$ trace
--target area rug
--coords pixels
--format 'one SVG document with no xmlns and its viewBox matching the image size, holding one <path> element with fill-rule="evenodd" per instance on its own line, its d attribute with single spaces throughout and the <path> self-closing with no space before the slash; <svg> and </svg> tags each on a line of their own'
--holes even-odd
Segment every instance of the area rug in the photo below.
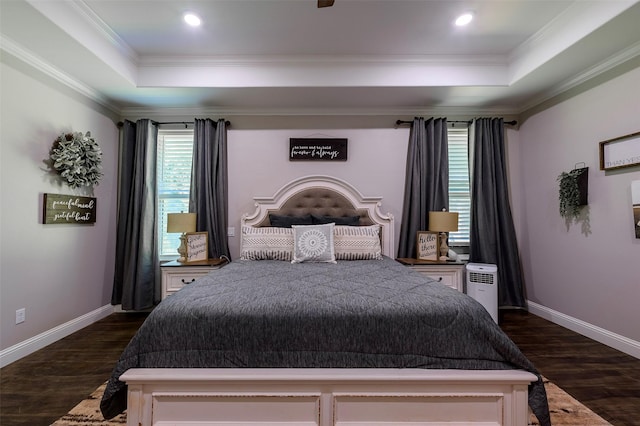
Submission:
<svg viewBox="0 0 640 426">
<path fill-rule="evenodd" d="M 550 409 L 552 426 L 611 426 L 611 424 L 603 419 L 557 386 L 545 379 L 545 383 Z M 126 424 L 126 412 L 108 421 L 103 418 L 99 409 L 99 405 L 106 383 L 98 388 L 86 399 L 81 402 L 67 414 L 51 425 L 54 426 L 113 426 Z M 531 415 L 529 426 L 539 425 L 535 416 Z"/>
</svg>

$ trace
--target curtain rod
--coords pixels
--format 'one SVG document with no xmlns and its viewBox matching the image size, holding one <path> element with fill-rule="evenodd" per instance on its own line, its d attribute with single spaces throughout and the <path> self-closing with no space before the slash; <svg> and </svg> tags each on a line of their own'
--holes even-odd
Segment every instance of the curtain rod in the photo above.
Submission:
<svg viewBox="0 0 640 426">
<path fill-rule="evenodd" d="M 188 125 L 193 125 L 194 123 L 193 121 L 187 122 L 188 121 L 170 122 L 160 122 L 152 120 L 151 119 L 152 124 L 157 125 L 158 125 L 181 124 L 185 126 L 186 129 Z M 230 121 L 226 120 L 225 119 L 225 123 L 226 127 L 231 125 Z M 117 124 L 118 128 L 122 127 L 124 123 L 123 122 L 119 122 Z"/>
<path fill-rule="evenodd" d="M 414 122 L 412 121 L 397 120 L 396 122 L 396 126 L 398 126 L 404 124 L 411 124 Z M 447 121 L 447 123 L 461 123 L 470 124 L 474 121 L 471 120 L 467 121 L 458 121 L 454 120 L 452 121 Z M 509 125 L 516 125 L 518 121 L 514 120 L 511 120 L 513 121 L 505 121 L 504 124 Z"/>
</svg>

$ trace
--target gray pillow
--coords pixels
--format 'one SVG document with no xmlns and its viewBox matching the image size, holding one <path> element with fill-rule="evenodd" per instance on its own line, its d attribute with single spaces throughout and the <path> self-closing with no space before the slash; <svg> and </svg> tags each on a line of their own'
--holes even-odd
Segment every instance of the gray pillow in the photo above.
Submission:
<svg viewBox="0 0 640 426">
<path fill-rule="evenodd" d="M 313 262 L 336 263 L 334 248 L 334 223 L 319 225 L 293 225 L 294 245 L 294 249 L 292 263 Z"/>
</svg>

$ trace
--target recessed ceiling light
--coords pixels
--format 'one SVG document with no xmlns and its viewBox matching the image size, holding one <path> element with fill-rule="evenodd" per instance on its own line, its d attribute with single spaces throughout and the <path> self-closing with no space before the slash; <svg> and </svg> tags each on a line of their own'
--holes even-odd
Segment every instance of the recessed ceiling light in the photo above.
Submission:
<svg viewBox="0 0 640 426">
<path fill-rule="evenodd" d="M 464 26 L 469 24 L 473 19 L 473 14 L 469 12 L 459 16 L 456 20 L 455 23 L 456 26 Z"/>
<path fill-rule="evenodd" d="M 184 19 L 187 24 L 194 27 L 198 26 L 202 23 L 201 22 L 200 18 L 196 15 L 192 13 L 185 13 L 184 15 Z"/>
</svg>

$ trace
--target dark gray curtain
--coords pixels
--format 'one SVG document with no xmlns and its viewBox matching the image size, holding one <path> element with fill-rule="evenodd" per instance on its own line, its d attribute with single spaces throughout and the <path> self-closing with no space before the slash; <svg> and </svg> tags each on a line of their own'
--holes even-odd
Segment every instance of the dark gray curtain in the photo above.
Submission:
<svg viewBox="0 0 640 426">
<path fill-rule="evenodd" d="M 195 119 L 194 124 L 194 145 L 190 197 L 190 212 L 197 213 L 197 231 L 209 231 L 209 242 L 208 246 L 209 258 L 229 257 L 229 253 L 227 233 L 228 219 L 228 197 L 227 134 L 226 123 L 224 119 L 215 122 L 210 119 Z"/>
<path fill-rule="evenodd" d="M 121 128 L 119 162 L 119 183 L 115 267 L 114 282 L 111 301 L 113 305 L 122 304 L 122 310 L 140 310 L 149 308 L 160 300 L 159 267 L 157 252 L 157 239 L 156 218 L 157 205 L 156 182 L 157 138 L 157 127 L 147 118 L 134 123 L 126 120 Z"/>
<path fill-rule="evenodd" d="M 509 199 L 506 167 L 507 159 L 505 149 L 503 119 L 497 118 L 475 119 L 472 129 L 471 139 L 473 152 L 471 178 L 470 248 L 469 258 L 470 262 L 495 264 L 498 268 L 498 302 L 500 307 L 526 307 L 524 291 L 524 282 Z"/>
<path fill-rule="evenodd" d="M 449 176 L 447 123 L 446 118 L 435 119 L 431 118 L 427 120 L 416 117 L 412 122 L 409 140 L 406 173 L 404 200 L 398 251 L 398 257 L 414 258 L 416 254 L 416 232 L 428 230 L 428 212 L 434 210 L 441 210 L 449 207 L 448 192 L 448 180 Z"/>
</svg>

